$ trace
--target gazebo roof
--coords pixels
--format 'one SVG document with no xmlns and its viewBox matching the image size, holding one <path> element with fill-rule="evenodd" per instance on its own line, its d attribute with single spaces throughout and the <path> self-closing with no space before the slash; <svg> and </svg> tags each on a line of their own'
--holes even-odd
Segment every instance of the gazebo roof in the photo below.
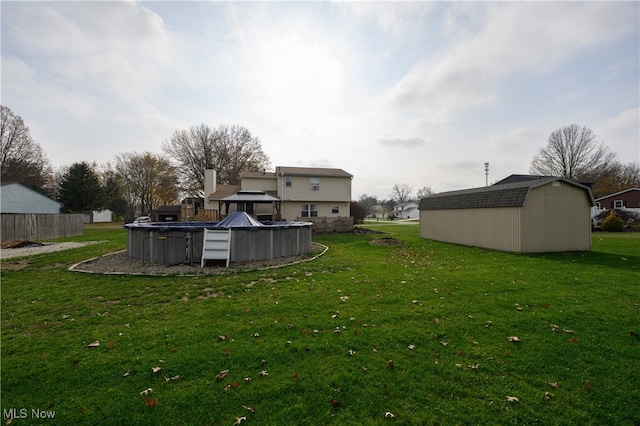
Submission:
<svg viewBox="0 0 640 426">
<path fill-rule="evenodd" d="M 236 193 L 226 197 L 220 199 L 219 201 L 224 202 L 229 202 L 233 203 L 238 202 L 265 203 L 279 202 L 280 199 L 272 196 L 262 191 L 241 190 Z"/>
</svg>

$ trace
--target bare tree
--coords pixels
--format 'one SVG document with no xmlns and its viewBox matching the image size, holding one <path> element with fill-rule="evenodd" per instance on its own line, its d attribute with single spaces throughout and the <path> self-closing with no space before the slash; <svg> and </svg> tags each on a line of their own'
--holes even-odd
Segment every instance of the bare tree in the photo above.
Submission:
<svg viewBox="0 0 640 426">
<path fill-rule="evenodd" d="M 574 179 L 587 179 L 596 174 L 598 170 L 608 167 L 615 159 L 615 154 L 600 142 L 598 142 L 596 134 L 590 128 L 574 124 L 554 130 L 549 137 L 547 145 L 539 150 L 531 162 L 530 172 L 541 175 L 556 176 Z"/>
<path fill-rule="evenodd" d="M 624 164 L 614 161 L 612 165 L 601 172 L 594 180 L 595 184 L 592 189 L 593 194 L 596 199 L 607 195 L 612 194 L 632 188 L 640 187 L 640 163 L 635 162 Z"/>
<path fill-rule="evenodd" d="M 123 153 L 116 156 L 116 170 L 122 182 L 123 194 L 129 205 L 129 215 L 134 216 L 138 214 L 148 214 L 162 204 L 171 204 L 176 202 L 178 197 L 177 179 L 174 168 L 167 158 L 149 152 L 139 153 Z"/>
<path fill-rule="evenodd" d="M 391 197 L 397 204 L 406 202 L 411 200 L 411 196 L 413 189 L 412 187 L 405 183 L 403 184 L 397 184 L 393 184 Z"/>
<path fill-rule="evenodd" d="M 431 187 L 424 186 L 424 187 L 418 190 L 416 196 L 418 200 L 434 195 L 435 193 L 431 188 Z"/>
<path fill-rule="evenodd" d="M 218 182 L 222 184 L 238 184 L 242 173 L 248 171 L 258 171 L 263 170 L 270 166 L 270 161 L 263 151 L 258 138 L 253 136 L 246 128 L 238 125 L 229 126 L 221 125 L 216 129 L 212 129 L 204 124 L 191 127 L 187 130 L 176 130 L 169 140 L 164 142 L 162 148 L 177 164 L 177 170 L 181 183 L 183 191 L 191 195 L 201 195 L 204 185 L 204 171 L 207 166 L 216 169 Z"/>
<path fill-rule="evenodd" d="M 45 192 L 46 186 L 52 175 L 52 169 L 49 161 L 41 147 L 32 137 L 28 128 L 21 117 L 13 113 L 10 108 L 0 105 L 0 180 L 5 181 L 11 181 L 18 182 L 37 190 Z"/>
</svg>

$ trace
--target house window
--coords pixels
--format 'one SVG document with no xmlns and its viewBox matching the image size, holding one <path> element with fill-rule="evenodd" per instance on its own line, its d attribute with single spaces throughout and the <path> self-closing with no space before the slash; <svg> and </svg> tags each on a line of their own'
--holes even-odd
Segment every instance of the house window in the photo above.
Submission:
<svg viewBox="0 0 640 426">
<path fill-rule="evenodd" d="M 288 187 L 292 187 L 292 178 L 290 177 L 285 177 L 285 186 Z"/>
<path fill-rule="evenodd" d="M 339 214 L 339 206 L 334 206 L 333 208 L 332 206 L 332 210 L 331 213 L 334 214 Z"/>
<path fill-rule="evenodd" d="M 620 209 L 624 208 L 624 200 L 614 200 L 613 203 L 613 208 L 616 209 Z"/>
<path fill-rule="evenodd" d="M 301 217 L 317 217 L 317 212 L 316 205 L 312 204 L 303 204 L 302 206 L 301 213 Z"/>
<path fill-rule="evenodd" d="M 600 209 L 601 207 L 601 206 L 600 202 L 595 202 L 595 204 L 596 208 Z"/>
<path fill-rule="evenodd" d="M 310 178 L 310 186 L 311 190 L 319 190 L 319 178 Z"/>
</svg>

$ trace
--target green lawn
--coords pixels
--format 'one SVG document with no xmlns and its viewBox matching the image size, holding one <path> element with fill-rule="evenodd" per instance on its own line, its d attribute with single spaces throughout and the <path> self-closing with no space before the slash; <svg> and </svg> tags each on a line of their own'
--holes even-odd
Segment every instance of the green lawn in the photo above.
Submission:
<svg viewBox="0 0 640 426">
<path fill-rule="evenodd" d="M 439 243 L 418 238 L 417 225 L 383 223 L 370 226 L 390 233 L 404 245 L 392 246 L 368 244 L 381 235 L 314 236 L 314 240 L 329 246 L 331 250 L 315 261 L 277 269 L 211 277 L 97 276 L 66 271 L 72 263 L 126 247 L 126 233 L 123 229 L 86 228 L 84 236 L 68 240 L 103 241 L 83 248 L 2 262 L 2 311 L 1 374 L 3 418 L 14 414 L 13 424 L 231 425 L 243 416 L 243 424 L 277 425 L 290 424 L 589 424 L 640 425 L 640 234 L 594 234 L 592 253 L 518 255 Z M 99 347 L 86 347 L 99 340 Z"/>
</svg>

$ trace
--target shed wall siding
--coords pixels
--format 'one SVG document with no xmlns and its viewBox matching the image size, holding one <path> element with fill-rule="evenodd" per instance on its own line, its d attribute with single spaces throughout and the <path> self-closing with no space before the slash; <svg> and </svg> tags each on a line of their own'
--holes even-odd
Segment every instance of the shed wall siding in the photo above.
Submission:
<svg viewBox="0 0 640 426">
<path fill-rule="evenodd" d="M 521 251 L 520 228 L 521 224 L 520 209 L 513 207 L 508 208 L 486 209 L 422 210 L 420 214 L 420 233 L 421 237 L 435 240 L 498 250 L 517 252 Z"/>
<path fill-rule="evenodd" d="M 591 250 L 591 233 L 590 202 L 584 190 L 575 187 L 562 182 L 555 182 L 559 185 L 549 184 L 532 190 L 522 210 L 522 252 L 529 252 L 587 251 Z"/>
</svg>

